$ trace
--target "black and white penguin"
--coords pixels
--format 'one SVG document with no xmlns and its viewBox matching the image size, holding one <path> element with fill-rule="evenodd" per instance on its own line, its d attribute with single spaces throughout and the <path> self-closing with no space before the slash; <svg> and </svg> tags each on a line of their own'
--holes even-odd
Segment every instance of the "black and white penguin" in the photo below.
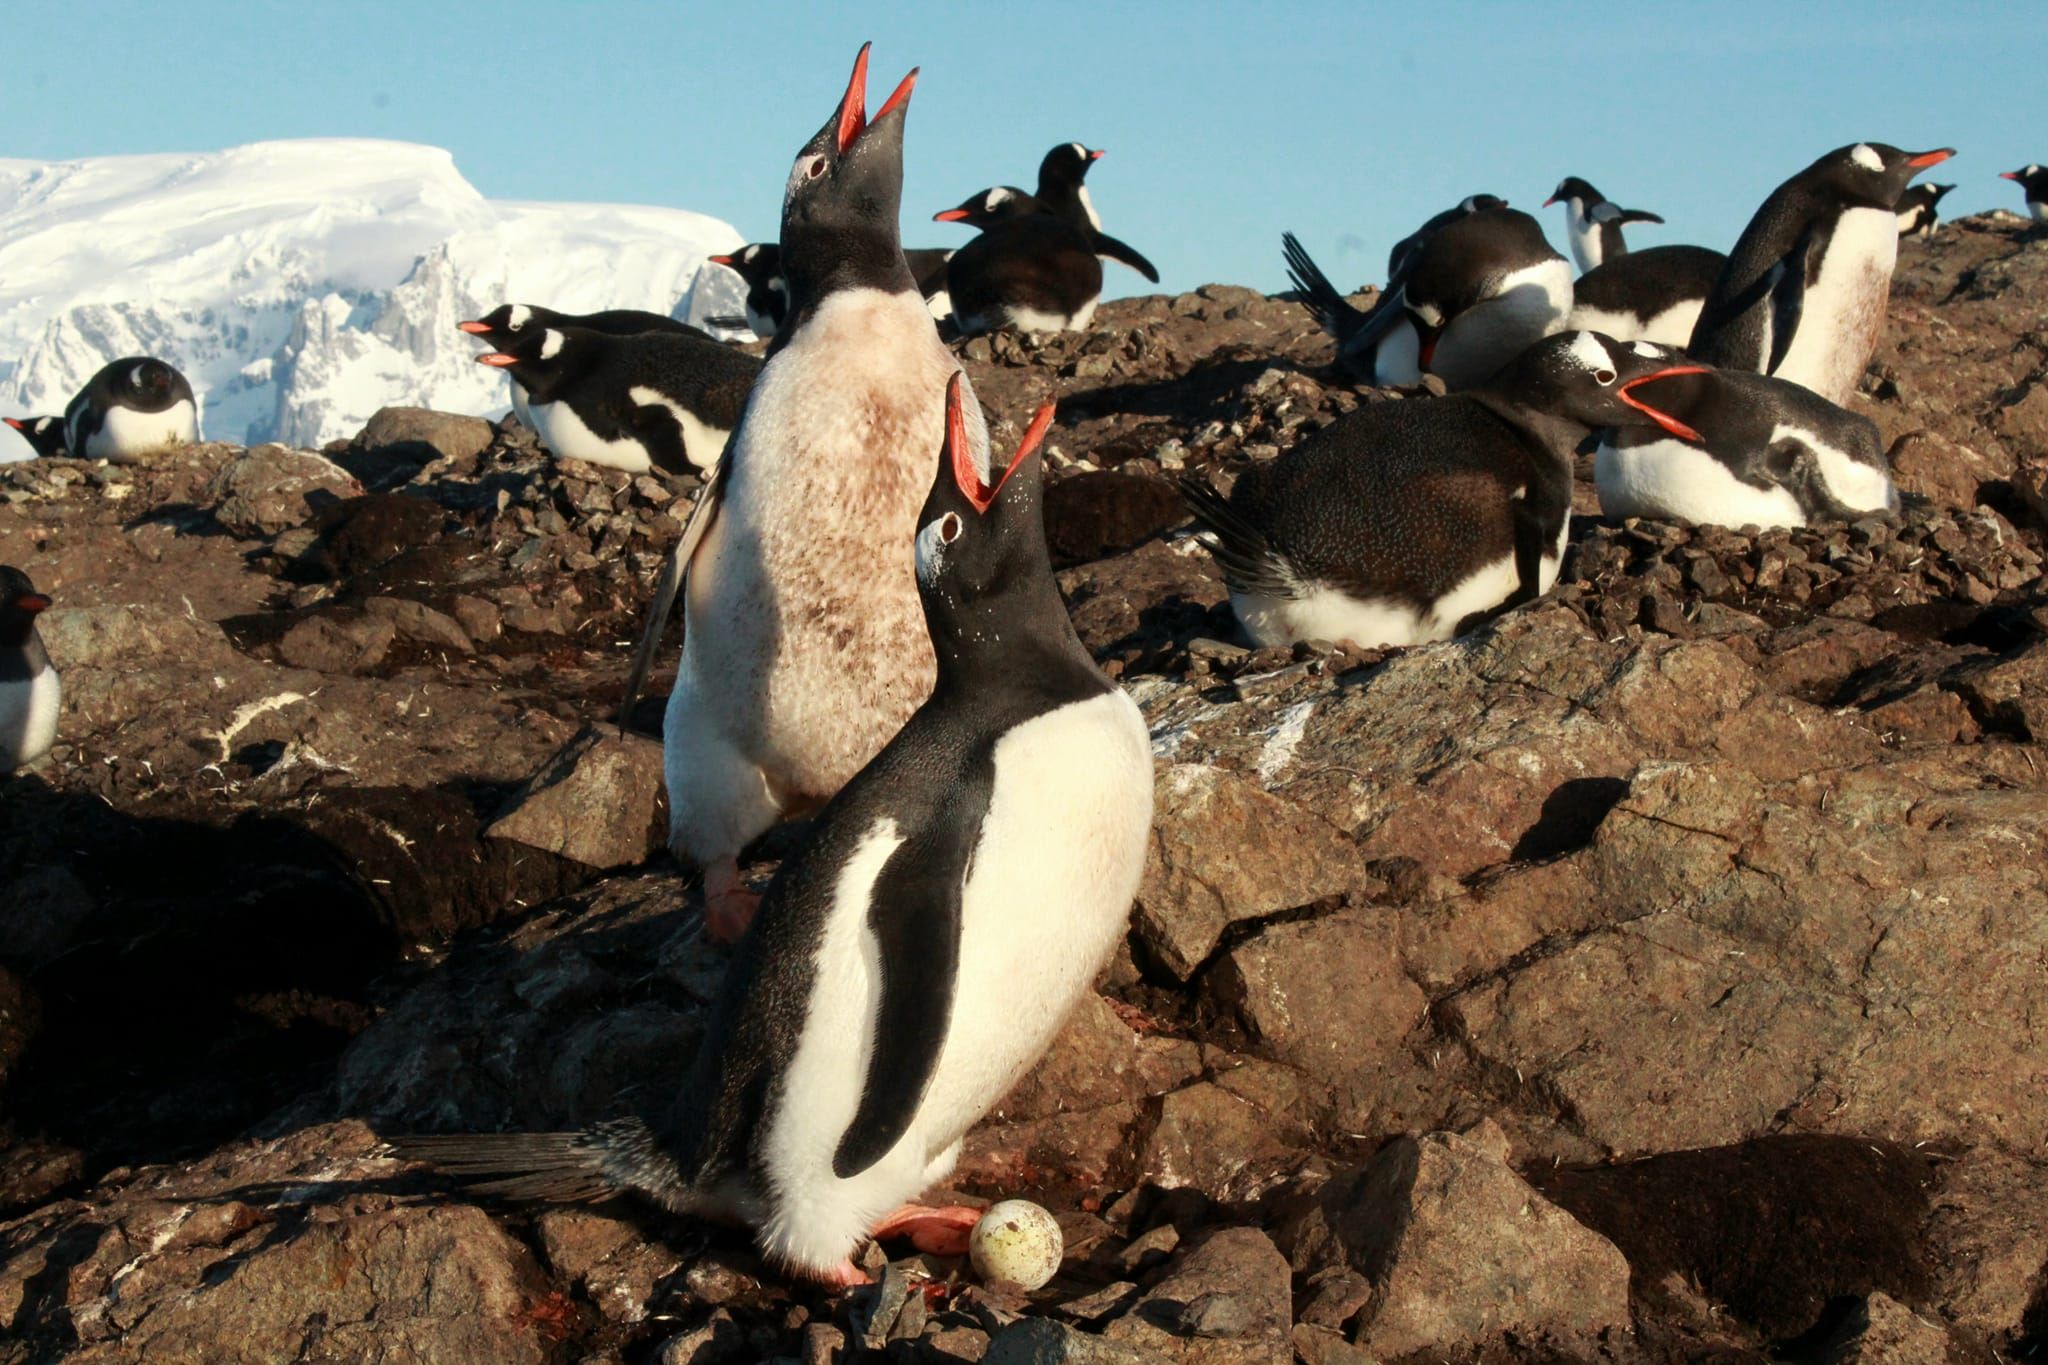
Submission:
<svg viewBox="0 0 2048 1365">
<path fill-rule="evenodd" d="M 459 322 L 458 329 L 487 343 L 493 352 L 509 353 L 520 339 L 544 329 L 574 327 L 610 335 L 636 335 L 648 332 L 667 332 L 692 335 L 709 342 L 714 339 L 700 328 L 649 310 L 617 309 L 585 314 L 566 314 L 537 305 L 505 303 L 476 319 Z M 515 375 L 510 381 L 513 411 L 526 426 L 534 428 L 525 387 Z"/>
<path fill-rule="evenodd" d="M 1182 487 L 1230 589 L 1232 608 L 1248 636 L 1261 647 L 1316 638 L 1368 647 L 1414 644 L 1450 638 L 1479 617 L 1539 596 L 1555 582 L 1568 534 L 1575 450 L 1592 428 L 1662 422 L 1654 409 L 1622 400 L 1623 386 L 1672 368 L 1656 348 L 1638 349 L 1586 331 L 1542 339 L 1487 385 L 1442 399 L 1371 404 L 1350 413 L 1273 461 L 1246 469 L 1227 499 L 1190 476 Z"/>
<path fill-rule="evenodd" d="M 1938 204 L 1945 195 L 1957 187 L 1953 184 L 1928 183 L 1909 187 L 1894 205 L 1899 236 L 1916 236 L 1923 239 L 1932 237 L 1939 223 Z"/>
<path fill-rule="evenodd" d="M 948 278 L 955 325 L 961 334 L 969 336 L 1010 327 L 1029 332 L 1084 330 L 1090 325 L 1102 291 L 1103 277 L 1099 255 L 1088 233 L 1054 214 L 1040 213 L 1008 219 L 988 227 L 957 252 L 949 263 Z"/>
<path fill-rule="evenodd" d="M 996 186 L 976 192 L 954 207 L 933 214 L 934 222 L 956 223 L 983 230 L 998 222 L 1050 211 L 1035 196 L 1028 192 L 1011 186 Z"/>
<path fill-rule="evenodd" d="M 1433 372 L 1453 391 L 1482 384 L 1534 342 L 1562 328 L 1573 304 L 1570 263 L 1551 248 L 1533 217 L 1510 208 L 1483 208 L 1454 216 L 1410 254 L 1408 268 L 1368 313 L 1359 311 L 1338 293 L 1290 233 L 1282 236 L 1290 273 L 1308 308 L 1337 340 L 1339 367 L 1379 385 L 1408 385 Z"/>
<path fill-rule="evenodd" d="M 1657 427 L 1635 426 L 1605 433 L 1593 464 L 1604 516 L 1674 518 L 1706 525 L 1778 527 L 1896 512 L 1901 505 L 1875 424 L 1786 379 L 1688 364 L 1677 351 L 1645 347 L 1670 368 L 1623 383 L 1620 397 L 1631 405 L 1647 403 L 1671 422 Z"/>
<path fill-rule="evenodd" d="M 1702 309 L 1727 261 L 1722 253 L 1692 245 L 1666 245 L 1622 253 L 1580 276 L 1574 286 L 1573 306 L 1566 325 L 1569 330 L 1594 330 L 1623 341 L 1640 340 L 1681 347 L 1690 340 Z"/>
<path fill-rule="evenodd" d="M 1859 383 L 1884 321 L 1898 238 L 1894 206 L 1914 174 L 1955 154 L 1948 148 L 1913 154 L 1882 143 L 1858 143 L 1830 152 L 1777 188 L 1763 203 L 1741 235 L 1701 314 L 1687 349 L 1698 360 L 1716 367 L 1776 375 L 1804 385 L 1833 402 L 1846 402 Z"/>
<path fill-rule="evenodd" d="M 61 703 L 61 684 L 37 630 L 36 618 L 51 606 L 51 598 L 37 591 L 24 571 L 11 566 L 0 566 L 0 772 L 12 772 L 33 764 L 47 754 L 55 740 Z"/>
<path fill-rule="evenodd" d="M 192 443 L 198 440 L 197 402 L 190 384 L 179 371 L 159 359 L 137 356 L 117 360 L 103 367 L 66 406 L 63 422 L 66 449 L 77 457 L 126 463 L 166 446 Z"/>
<path fill-rule="evenodd" d="M 775 337 L 722 463 L 708 483 L 660 580 L 627 685 L 628 709 L 650 670 L 675 593 L 685 591 L 688 628 L 663 730 L 672 850 L 706 871 L 707 926 L 716 937 L 735 937 L 753 908 L 736 862 L 746 844 L 780 819 L 814 809 L 835 794 L 895 733 L 930 690 L 934 667 L 907 547 L 928 485 L 926 463 L 945 429 L 945 386 L 960 365 L 942 343 L 902 253 L 898 234 L 905 110 L 917 72 L 911 72 L 870 121 L 864 115 L 868 49 L 863 46 L 839 109 L 799 153 L 789 176 L 778 238 L 792 305 L 788 323 Z M 970 404 L 970 435 L 986 448 L 977 410 Z"/>
<path fill-rule="evenodd" d="M 526 394 L 529 423 L 553 456 L 642 473 L 656 467 L 669 472 L 712 469 L 722 454 L 763 362 L 745 353 L 698 336 L 662 331 L 617 336 L 571 326 L 526 329 L 507 351 L 479 354 L 478 363 L 503 368 Z"/>
<path fill-rule="evenodd" d="M 1154 284 L 1160 281 L 1156 267 L 1135 249 L 1104 231 L 1085 184 L 1086 172 L 1107 153 L 1076 142 L 1057 145 L 1042 158 L 1035 194 L 1010 186 L 996 186 L 976 192 L 954 208 L 934 214 L 934 222 L 954 222 L 984 230 L 997 223 L 1038 213 L 1047 213 L 1064 220 L 1087 236 L 1098 256 L 1128 266 Z"/>
<path fill-rule="evenodd" d="M 1389 291 L 1406 277 L 1420 248 L 1447 224 L 1457 219 L 1483 210 L 1510 207 L 1508 201 L 1496 195 L 1481 193 L 1465 197 L 1455 205 L 1430 217 L 1416 231 L 1397 241 L 1389 251 L 1387 277 Z"/>
<path fill-rule="evenodd" d="M 833 1287 L 864 1282 L 852 1256 L 868 1238 L 904 1234 L 927 1252 L 959 1255 L 981 1210 L 909 1204 L 952 1172 L 966 1133 L 1039 1057 L 1122 936 L 1149 845 L 1154 775 L 1146 726 L 1134 703 L 1098 671 L 1070 626 L 1045 549 L 1037 446 L 1052 415 L 1043 408 L 1009 469 L 998 475 L 967 431 L 972 397 L 958 374 L 949 386 L 947 436 L 914 539 L 914 574 L 938 667 L 932 696 L 822 812 L 804 849 L 780 868 L 730 970 L 691 1076 L 664 1107 L 583 1133 L 393 1138 L 396 1153 L 481 1182 L 484 1194 L 577 1201 L 629 1190 L 673 1211 L 751 1225 L 768 1260 Z"/>
<path fill-rule="evenodd" d="M 57 416 L 0 419 L 17 432 L 28 442 L 38 457 L 60 457 L 67 454 L 64 420 Z"/>
<path fill-rule="evenodd" d="M 1589 272 L 1627 253 L 1628 249 L 1622 229 L 1630 223 L 1662 223 L 1666 220 L 1653 212 L 1624 209 L 1610 201 L 1588 182 L 1578 177 L 1567 177 L 1558 184 L 1543 207 L 1563 203 L 1567 209 L 1568 239 L 1572 255 L 1582 272 Z"/>
<path fill-rule="evenodd" d="M 710 262 L 733 270 L 747 286 L 743 324 L 759 338 L 771 338 L 787 319 L 789 291 L 781 270 L 779 245 L 772 243 L 751 243 L 731 253 L 711 256 Z M 951 249 L 905 249 L 905 259 L 934 318 L 944 318 L 952 312 L 947 291 L 947 264 L 953 253 Z M 740 319 L 713 319 L 727 324 Z"/>
<path fill-rule="evenodd" d="M 2036 221 L 2048 221 L 2048 169 L 2038 164 L 2030 164 L 2017 170 L 2001 173 L 2001 178 L 2016 182 L 2022 187 L 2026 206 L 2030 217 Z"/>
</svg>

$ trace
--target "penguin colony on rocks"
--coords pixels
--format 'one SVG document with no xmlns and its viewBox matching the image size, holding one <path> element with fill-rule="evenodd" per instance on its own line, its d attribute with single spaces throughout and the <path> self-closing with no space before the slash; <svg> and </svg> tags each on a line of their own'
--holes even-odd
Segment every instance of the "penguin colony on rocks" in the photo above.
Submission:
<svg viewBox="0 0 2048 1365">
<path fill-rule="evenodd" d="M 902 1235 L 930 1254 L 961 1255 L 980 1210 L 916 1202 L 951 1173 L 966 1133 L 1037 1059 L 1121 937 L 1151 836 L 1152 762 L 1145 722 L 1079 643 L 1052 575 L 1043 523 L 1045 404 L 1008 460 L 993 456 L 981 408 L 948 340 L 999 329 L 1087 329 L 1110 261 L 1158 281 L 1148 259 L 1105 231 L 1085 181 L 1104 152 L 1071 141 L 1045 154 L 1033 190 L 996 184 L 933 216 L 978 234 L 958 250 L 902 248 L 903 147 L 915 69 L 869 117 L 865 46 L 834 109 L 788 170 L 777 237 L 710 258 L 745 283 L 744 316 L 711 321 L 770 342 L 764 360 L 661 313 L 621 309 L 573 315 L 513 302 L 459 325 L 507 377 L 514 412 L 558 459 L 705 476 L 682 536 L 656 584 L 625 694 L 630 716 L 679 599 L 687 625 L 662 730 L 672 852 L 703 875 L 706 932 L 737 946 L 691 1076 L 636 1086 L 633 1114 L 582 1132 L 393 1136 L 393 1149 L 498 1195 L 554 1201 L 632 1192 L 668 1210 L 746 1225 L 776 1265 L 833 1287 L 861 1282 L 856 1256 L 867 1239 Z M 1942 186 L 1908 182 L 1952 154 L 1862 142 L 1833 150 L 1771 192 L 1729 253 L 1678 244 L 1631 251 L 1623 229 L 1664 224 L 1658 214 L 1621 208 L 1579 176 L 1558 183 L 1571 261 L 1501 196 L 1470 194 L 1391 245 L 1385 286 L 1363 307 L 1337 288 L 1291 232 L 1282 247 L 1299 299 L 1335 342 L 1334 366 L 1365 384 L 1427 386 L 1441 394 L 1362 406 L 1221 490 L 1191 475 L 1181 490 L 1247 637 L 1260 646 L 1315 639 L 1394 647 L 1450 638 L 1551 590 L 1568 549 L 1575 454 L 1590 449 L 1603 514 L 1777 527 L 1897 512 L 1900 503 L 1874 425 L 1843 408 L 1877 343 L 1900 235 L 1933 233 Z M 129 461 L 198 436 L 198 400 L 182 374 L 155 357 L 112 361 L 56 416 L 6 418 L 41 455 Z M 0 770 L 38 765 L 56 740 L 62 692 L 36 624 L 52 603 L 19 568 L 0 566 Z M 741 850 L 780 820 L 814 817 L 808 834 L 759 895 L 739 874 Z M 2048 170 L 2011 171 L 2034 218 L 2048 218 Z"/>
</svg>

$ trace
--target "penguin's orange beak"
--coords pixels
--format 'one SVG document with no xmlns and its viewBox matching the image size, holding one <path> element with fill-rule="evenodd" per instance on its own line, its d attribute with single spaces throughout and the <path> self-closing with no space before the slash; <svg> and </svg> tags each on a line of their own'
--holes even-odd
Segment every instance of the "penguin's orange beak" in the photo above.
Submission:
<svg viewBox="0 0 2048 1365">
<path fill-rule="evenodd" d="M 2018 171 L 2000 173 L 2000 177 L 2009 180 L 2017 182 L 2021 177 Z"/>
<path fill-rule="evenodd" d="M 709 263 L 729 268 L 734 267 L 734 256 L 727 254 L 710 255 L 707 259 Z"/>
<path fill-rule="evenodd" d="M 1091 162 L 1100 159 L 1106 155 L 1106 149 L 1095 149 L 1088 152 L 1088 158 Z"/>
<path fill-rule="evenodd" d="M 1955 149 L 1941 148 L 1913 155 L 1908 158 L 1908 164 L 1917 169 L 1924 169 L 1940 163 L 1956 154 Z"/>
<path fill-rule="evenodd" d="M 955 208 L 942 211 L 933 215 L 933 222 L 952 222 L 965 220 L 969 215 L 967 209 Z"/>
<path fill-rule="evenodd" d="M 478 363 L 496 367 L 505 367 L 517 363 L 516 357 L 503 353 L 487 353 L 479 355 L 475 358 Z"/>
<path fill-rule="evenodd" d="M 4 421 L 6 425 L 18 431 L 26 431 L 26 425 L 23 419 L 10 418 L 0 419 L 0 421 Z"/>
<path fill-rule="evenodd" d="M 1542 207 L 1549 207 L 1559 202 L 1558 196 L 1554 194 L 1543 202 Z"/>
<path fill-rule="evenodd" d="M 946 442 L 956 486 L 979 514 L 986 514 L 1007 481 L 1025 459 L 1039 448 L 1054 419 L 1055 404 L 1050 400 L 1039 408 L 1026 431 L 1016 454 L 999 478 L 992 484 L 983 483 L 969 448 L 965 420 L 965 380 L 963 372 L 956 370 L 949 381 L 947 393 Z"/>
<path fill-rule="evenodd" d="M 26 613 L 33 616 L 50 608 L 53 600 L 44 594 L 30 593 L 16 599 L 17 606 Z"/>
<path fill-rule="evenodd" d="M 865 96 L 868 59 L 872 43 L 865 43 L 858 54 L 841 107 L 835 138 L 837 152 L 843 156 L 870 124 L 865 113 Z M 914 67 L 903 79 L 874 117 L 878 121 L 900 105 L 907 104 L 919 72 Z"/>
<path fill-rule="evenodd" d="M 467 320 L 457 324 L 459 330 L 471 334 L 483 334 L 488 332 L 492 329 L 487 323 L 477 320 Z"/>
<path fill-rule="evenodd" d="M 1667 378 L 1709 373 L 1709 367 L 1697 365 L 1682 365 L 1670 367 L 1623 382 L 1617 392 L 1622 402 L 1629 407 L 1641 412 L 1670 434 L 1695 443 L 1704 443 L 1701 434 L 1687 424 L 1655 408 L 1635 397 L 1632 391 L 1644 384 Z"/>
</svg>

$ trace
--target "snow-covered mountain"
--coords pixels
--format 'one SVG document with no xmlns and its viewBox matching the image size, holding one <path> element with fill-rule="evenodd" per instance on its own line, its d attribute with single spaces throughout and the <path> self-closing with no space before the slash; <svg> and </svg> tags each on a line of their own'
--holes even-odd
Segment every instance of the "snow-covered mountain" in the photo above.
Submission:
<svg viewBox="0 0 2048 1365">
<path fill-rule="evenodd" d="M 447 151 L 402 142 L 325 139 L 260 143 L 216 153 L 122 156 L 49 163 L 0 159 L 0 415 L 54 414 L 106 361 L 129 354 L 156 354 L 183 369 L 203 401 L 202 431 L 210 438 L 312 445 L 352 434 L 378 407 L 399 402 L 495 416 L 509 406 L 503 375 L 473 362 L 478 346 L 454 325 L 506 300 L 539 303 L 570 312 L 638 306 L 692 321 L 741 310 L 738 278 L 705 260 L 743 241 L 732 226 L 702 215 L 658 207 L 488 201 L 460 175 Z M 26 441 L 0 426 L 0 460 L 26 456 Z"/>
</svg>

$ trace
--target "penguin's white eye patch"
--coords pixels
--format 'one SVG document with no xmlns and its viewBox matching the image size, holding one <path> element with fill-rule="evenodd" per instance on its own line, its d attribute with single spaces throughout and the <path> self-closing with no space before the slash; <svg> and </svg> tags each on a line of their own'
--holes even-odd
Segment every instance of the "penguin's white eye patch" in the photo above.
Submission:
<svg viewBox="0 0 2048 1365">
<path fill-rule="evenodd" d="M 552 359 L 562 350 L 565 340 L 563 334 L 551 329 L 545 335 L 540 353 L 542 359 Z"/>
<path fill-rule="evenodd" d="M 818 178 L 824 174 L 827 165 L 826 158 L 821 154 L 800 155 L 792 166 L 786 193 L 792 192 L 801 184 Z"/>
<path fill-rule="evenodd" d="M 511 310 L 506 325 L 506 330 L 513 332 L 518 332 L 526 326 L 530 317 L 530 309 L 524 305 L 517 305 Z"/>
<path fill-rule="evenodd" d="M 1882 159 L 1878 153 L 1867 144 L 1858 144 L 1850 151 L 1850 159 L 1859 166 L 1872 172 L 1882 172 L 1884 168 Z"/>
<path fill-rule="evenodd" d="M 1664 353 L 1662 348 L 1651 343 L 1639 341 L 1633 344 L 1631 348 L 1636 355 L 1648 358 L 1660 358 Z"/>
<path fill-rule="evenodd" d="M 963 534 L 964 524 L 958 514 L 949 512 L 922 527 L 915 540 L 914 555 L 914 568 L 919 581 L 929 586 L 933 584 L 944 569 L 945 560 L 950 547 Z"/>
<path fill-rule="evenodd" d="M 1575 335 L 1566 352 L 1581 368 L 1591 371 L 1607 371 L 1612 379 L 1613 362 L 1606 349 L 1592 332 L 1582 331 Z"/>
</svg>

